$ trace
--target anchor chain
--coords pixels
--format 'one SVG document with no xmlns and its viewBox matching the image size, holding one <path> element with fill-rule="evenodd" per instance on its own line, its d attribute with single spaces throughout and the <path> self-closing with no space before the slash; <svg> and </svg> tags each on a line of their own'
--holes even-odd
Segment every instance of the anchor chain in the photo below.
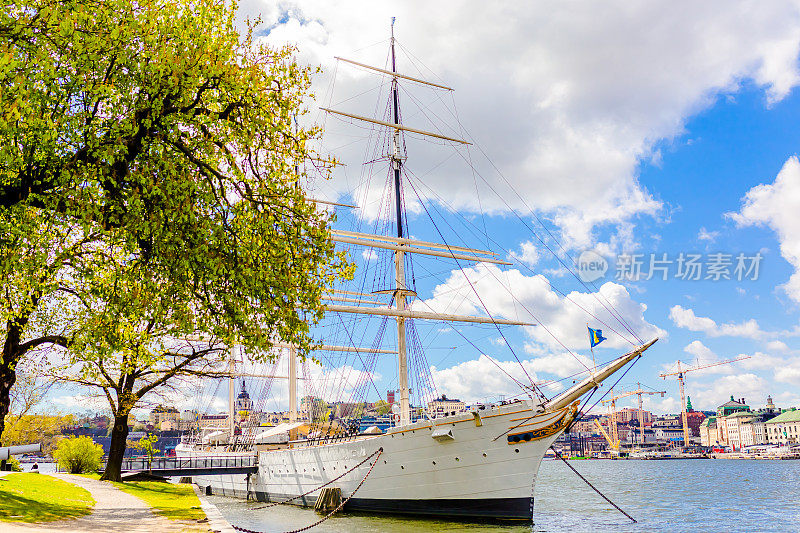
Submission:
<svg viewBox="0 0 800 533">
<path fill-rule="evenodd" d="M 340 478 L 347 473 L 351 472 L 366 462 L 375 455 L 375 460 L 365 475 L 348 497 L 343 500 L 335 509 L 318 521 L 302 528 L 285 532 L 286 533 L 301 533 L 319 525 L 327 520 L 342 509 L 347 502 L 356 494 L 369 476 L 374 468 L 383 452 L 382 446 L 358 465 L 344 474 L 315 489 L 314 490 L 318 490 Z M 236 530 L 245 533 L 265 533 L 256 530 L 252 530 L 233 525 L 231 526 Z M 260 509 L 273 506 L 269 505 L 262 507 L 252 509 Z M 277 502 L 275 505 L 282 503 L 287 502 Z M 313 491 L 313 490 L 304 494 L 306 495 Z M 300 497 L 298 496 L 292 499 Z"/>
</svg>

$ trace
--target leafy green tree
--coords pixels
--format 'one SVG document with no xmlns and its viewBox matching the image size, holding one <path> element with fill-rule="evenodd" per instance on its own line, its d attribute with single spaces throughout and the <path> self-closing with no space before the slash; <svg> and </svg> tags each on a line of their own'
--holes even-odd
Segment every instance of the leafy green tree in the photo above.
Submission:
<svg viewBox="0 0 800 533">
<path fill-rule="evenodd" d="M 375 405 L 376 412 L 380 416 L 385 415 L 391 412 L 391 405 L 387 401 L 383 400 L 379 400 Z"/>
<path fill-rule="evenodd" d="M 330 420 L 331 408 L 330 410 L 329 405 L 325 400 L 319 399 L 313 406 L 312 411 L 310 415 L 312 422 L 317 423 L 322 423 L 326 422 Z"/>
<path fill-rule="evenodd" d="M 159 440 L 157 436 L 153 434 L 149 434 L 140 438 L 138 441 L 132 444 L 134 448 L 143 452 L 148 456 L 148 469 L 152 471 L 152 460 L 154 455 L 160 451 L 160 450 L 154 447 L 155 443 Z"/>
<path fill-rule="evenodd" d="M 38 442 L 42 444 L 42 451 L 49 454 L 53 449 L 57 440 L 61 435 L 63 429 L 74 426 L 74 415 L 51 415 L 27 414 L 21 416 L 9 415 L 6 430 L 3 435 L 3 446 L 10 446 L 34 443 Z"/>
<path fill-rule="evenodd" d="M 1 438 L 13 402 L 17 416 L 23 415 L 40 400 L 51 383 L 36 383 L 34 368 L 29 368 L 18 384 L 18 367 L 26 355 L 39 351 L 68 346 L 74 305 L 80 305 L 80 295 L 85 291 L 84 274 L 93 271 L 93 258 L 90 250 L 98 245 L 98 233 L 83 233 L 79 227 L 65 223 L 63 215 L 52 213 L 45 217 L 38 209 L 28 207 L 9 210 L 0 209 L 0 284 L 0 341 L 2 348 L 0 355 L 0 434 Z"/>
<path fill-rule="evenodd" d="M 91 438 L 87 436 L 65 438 L 59 441 L 56 449 L 53 455 L 60 467 L 73 474 L 77 474 L 96 471 L 101 465 L 104 452 L 102 446 L 95 444 Z"/>
<path fill-rule="evenodd" d="M 350 273 L 343 257 L 335 255 L 330 239 L 328 216 L 306 200 L 297 182 L 307 178 L 307 171 L 325 176 L 331 163 L 308 148 L 320 130 L 292 126 L 293 117 L 304 114 L 312 70 L 296 63 L 292 48 L 272 49 L 254 42 L 252 29 L 240 37 L 233 25 L 237 5 L 219 0 L 137 2 L 132 0 L 10 0 L 0 14 L 0 224 L 23 237 L 56 219 L 81 245 L 73 254 L 74 240 L 48 247 L 30 244 L 42 259 L 64 254 L 62 264 L 73 265 L 72 258 L 90 256 L 77 277 L 81 289 L 70 294 L 80 302 L 55 307 L 76 315 L 56 343 L 71 350 L 63 367 L 73 381 L 100 388 L 115 414 L 110 455 L 104 477 L 117 480 L 126 441 L 130 409 L 144 396 L 189 373 L 210 372 L 224 352 L 220 347 L 238 343 L 262 352 L 277 340 L 293 342 L 303 354 L 310 346 L 309 325 L 323 316 L 321 299 L 332 278 Z M 23 354 L 25 315 L 7 317 L 6 342 L 18 348 L 3 352 L 3 363 L 12 377 L 16 363 Z M 54 293 L 40 261 L 27 268 L 28 307 L 42 309 L 41 295 Z M 204 346 L 177 346 L 171 341 L 195 332 L 204 332 L 214 343 Z M 11 271 L 11 262 L 0 262 L 3 276 Z M 4 253 L 19 243 L 3 241 Z"/>
</svg>

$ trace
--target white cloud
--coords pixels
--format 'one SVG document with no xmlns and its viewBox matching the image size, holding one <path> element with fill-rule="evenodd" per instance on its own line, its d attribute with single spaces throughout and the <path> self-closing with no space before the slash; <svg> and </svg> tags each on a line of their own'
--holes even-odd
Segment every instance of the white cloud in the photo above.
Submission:
<svg viewBox="0 0 800 533">
<path fill-rule="evenodd" d="M 743 199 L 743 205 L 739 212 L 726 214 L 739 226 L 767 226 L 777 233 L 781 254 L 796 270 L 782 288 L 793 301 L 800 302 L 800 218 L 796 216 L 800 207 L 800 163 L 794 155 L 786 161 L 772 184 L 761 184 L 749 190 Z"/>
<path fill-rule="evenodd" d="M 712 350 L 699 341 L 695 340 L 684 348 L 685 352 L 695 356 L 698 359 L 709 362 L 717 360 L 718 358 Z"/>
<path fill-rule="evenodd" d="M 78 412 L 93 411 L 103 412 L 110 411 L 110 406 L 105 396 L 89 394 L 67 394 L 53 397 L 51 401 L 55 405 L 64 409 L 69 412 L 77 413 Z"/>
<path fill-rule="evenodd" d="M 703 241 L 707 241 L 708 243 L 712 243 L 716 240 L 720 233 L 717 231 L 713 231 L 709 232 L 705 227 L 701 227 L 697 236 L 698 240 Z"/>
<path fill-rule="evenodd" d="M 522 393 L 521 388 L 503 372 L 505 371 L 523 384 L 530 384 L 529 380 L 519 363 L 515 361 L 494 361 L 482 353 L 479 358 L 462 362 L 448 368 L 439 369 L 434 366 L 431 367 L 431 375 L 439 391 L 467 402 L 484 401 L 496 401 L 501 394 L 507 397 L 517 396 Z M 536 372 L 538 368 L 537 359 L 521 361 L 531 379 L 537 381 Z M 564 388 L 560 382 L 549 382 L 541 388 L 546 395 L 552 396 Z M 498 366 L 503 367 L 501 371 Z"/>
<path fill-rule="evenodd" d="M 366 261 L 372 261 L 377 260 L 378 256 L 377 252 L 373 249 L 369 248 L 362 251 L 362 258 Z"/>
<path fill-rule="evenodd" d="M 782 341 L 775 340 L 767 343 L 766 348 L 772 351 L 783 352 L 789 351 L 789 347 Z"/>
<path fill-rule="evenodd" d="M 697 409 L 713 409 L 730 399 L 731 394 L 737 399 L 742 398 L 754 405 L 763 405 L 769 392 L 770 386 L 767 380 L 753 373 L 741 373 L 743 374 L 729 375 L 720 377 L 707 384 L 692 382 L 687 382 L 687 393 L 692 399 L 693 406 Z"/>
<path fill-rule="evenodd" d="M 647 339 L 664 336 L 666 332 L 646 321 L 644 316 L 647 306 L 633 300 L 625 287 L 612 282 L 604 283 L 597 293 L 570 292 L 564 297 L 552 290 L 548 279 L 541 275 L 526 276 L 516 269 L 502 271 L 495 265 L 482 263 L 473 267 L 453 271 L 447 280 L 433 289 L 433 296 L 427 300 L 415 301 L 413 305 L 415 309 L 461 314 L 484 315 L 484 305 L 494 317 L 534 322 L 539 325 L 524 328 L 532 340 L 557 351 L 563 351 L 562 343 L 571 350 L 587 348 L 587 333 L 584 325 L 588 319 L 594 327 L 602 328 L 607 339 L 601 347 L 630 348 L 629 335 L 608 309 L 613 309 L 640 338 Z"/>
<path fill-rule="evenodd" d="M 525 209 L 522 202 L 551 214 L 573 247 L 584 247 L 593 241 L 592 229 L 605 224 L 628 224 L 636 215 L 658 213 L 662 205 L 637 181 L 637 168 L 641 160 L 658 160 L 655 144 L 682 134 L 687 118 L 712 105 L 718 95 L 734 93 L 749 80 L 764 89 L 768 105 L 781 100 L 798 82 L 797 58 L 800 29 L 797 4 L 788 2 L 763 3 L 710 1 L 661 4 L 617 1 L 610 4 L 426 2 L 419 1 L 346 3 L 328 0 L 283 2 L 248 0 L 239 7 L 244 14 L 261 13 L 269 32 L 266 39 L 273 44 L 296 43 L 303 61 L 322 65 L 327 73 L 317 80 L 316 92 L 325 102 L 331 74 L 338 74 L 331 103 L 362 115 L 385 107 L 374 89 L 359 101 L 343 102 L 347 98 L 376 88 L 385 80 L 372 73 L 333 62 L 337 54 L 382 67 L 386 63 L 389 16 L 397 16 L 396 34 L 400 42 L 398 68 L 405 73 L 445 83 L 457 89 L 458 122 L 449 114 L 450 96 L 403 82 L 404 122 L 417 127 L 461 136 L 460 124 L 475 134 L 475 140 L 512 181 L 520 197 L 510 194 L 501 178 L 493 173 L 477 148 L 471 148 L 469 160 L 512 206 Z M 424 182 L 459 209 L 499 212 L 508 209 L 480 180 L 462 179 L 469 171 L 465 150 L 425 177 Z M 326 143 L 348 165 L 334 183 L 321 184 L 334 192 L 348 192 L 357 187 L 364 150 L 343 147 L 368 131 L 326 118 L 326 129 L 335 137 Z M 419 174 L 445 160 L 441 150 L 409 137 L 410 168 Z M 382 175 L 356 197 L 362 202 L 381 198 L 371 190 L 383 185 Z M 426 63 L 423 67 L 406 49 Z"/>
<path fill-rule="evenodd" d="M 679 398 L 667 395 L 663 399 L 659 396 L 647 396 L 643 397 L 642 404 L 644 410 L 650 411 L 656 414 L 674 414 L 681 411 L 681 406 Z"/>
<path fill-rule="evenodd" d="M 697 316 L 692 309 L 683 307 L 679 305 L 675 305 L 670 310 L 670 317 L 677 327 L 688 329 L 691 331 L 702 332 L 712 337 L 730 336 L 757 339 L 763 338 L 767 333 L 761 330 L 756 320 L 752 319 L 739 323 L 728 323 L 719 325 L 712 318 Z"/>
<path fill-rule="evenodd" d="M 512 259 L 520 262 L 528 266 L 534 266 L 540 260 L 540 255 L 536 246 L 532 242 L 529 241 L 521 243 L 520 248 L 521 249 L 519 253 L 513 251 L 509 254 Z"/>
</svg>

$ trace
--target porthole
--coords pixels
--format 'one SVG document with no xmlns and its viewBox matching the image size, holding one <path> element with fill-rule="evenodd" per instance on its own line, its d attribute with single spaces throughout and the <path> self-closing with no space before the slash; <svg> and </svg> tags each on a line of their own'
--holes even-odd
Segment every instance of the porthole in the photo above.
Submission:
<svg viewBox="0 0 800 533">
<path fill-rule="evenodd" d="M 519 449 L 515 449 L 515 453 L 519 453 Z"/>
<path fill-rule="evenodd" d="M 404 469 L 404 466 L 402 465 L 399 467 L 402 469 Z"/>
<path fill-rule="evenodd" d="M 487 457 L 487 454 L 485 452 L 481 455 L 484 457 Z"/>
<path fill-rule="evenodd" d="M 461 460 L 457 457 L 455 457 L 455 461 L 459 461 Z"/>
</svg>

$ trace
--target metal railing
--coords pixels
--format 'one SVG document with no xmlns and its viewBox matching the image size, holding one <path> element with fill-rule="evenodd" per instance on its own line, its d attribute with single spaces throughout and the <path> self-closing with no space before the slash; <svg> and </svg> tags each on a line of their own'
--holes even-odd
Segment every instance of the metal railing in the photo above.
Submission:
<svg viewBox="0 0 800 533">
<path fill-rule="evenodd" d="M 243 455 L 241 456 L 208 456 L 176 457 L 153 457 L 151 461 L 147 456 L 126 458 L 122 462 L 122 471 L 159 471 L 168 470 L 173 471 L 205 469 L 203 470 L 223 469 L 254 468 L 258 463 L 256 455 Z"/>
</svg>

